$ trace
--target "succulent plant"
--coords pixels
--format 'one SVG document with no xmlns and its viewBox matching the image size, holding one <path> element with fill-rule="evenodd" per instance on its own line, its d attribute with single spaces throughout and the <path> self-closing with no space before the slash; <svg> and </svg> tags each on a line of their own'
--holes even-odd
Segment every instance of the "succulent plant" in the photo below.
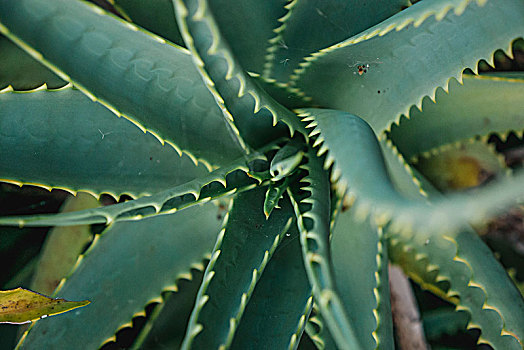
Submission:
<svg viewBox="0 0 524 350">
<path fill-rule="evenodd" d="M 394 348 L 388 277 L 388 262 L 400 265 L 417 284 L 451 303 L 467 317 L 468 327 L 480 329 L 478 341 L 499 349 L 522 349 L 524 342 L 524 298 L 473 228 L 519 204 L 524 192 L 523 173 L 511 174 L 486 140 L 492 132 L 503 136 L 524 130 L 524 80 L 521 73 L 476 76 L 481 59 L 493 64 L 495 50 L 504 49 L 510 56 L 513 43 L 524 34 L 524 3 L 520 0 L 395 0 L 387 1 L 283 0 L 259 1 L 157 0 L 153 1 L 113 0 L 103 8 L 76 0 L 0 0 L 0 22 L 1 44 L 2 82 L 10 85 L 0 91 L 0 177 L 4 182 L 93 194 L 132 197 L 121 203 L 72 212 L 0 217 L 0 225 L 31 226 L 105 225 L 53 293 L 69 300 L 91 300 L 88 306 L 34 323 L 19 342 L 20 349 L 97 348 L 109 342 L 153 301 L 158 303 L 133 345 L 145 347 L 154 329 L 169 327 L 170 340 L 184 348 L 295 349 L 306 333 L 318 348 L 363 349 Z M 194 305 L 188 323 L 180 325 L 165 316 L 167 304 L 184 305 L 183 297 L 163 298 L 196 271 L 203 271 L 201 286 L 187 300 Z"/>
</svg>

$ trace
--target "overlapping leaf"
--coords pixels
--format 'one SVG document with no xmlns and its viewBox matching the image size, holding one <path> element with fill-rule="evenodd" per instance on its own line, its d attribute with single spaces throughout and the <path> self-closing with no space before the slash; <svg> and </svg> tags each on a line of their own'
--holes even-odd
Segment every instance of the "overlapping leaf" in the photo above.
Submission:
<svg viewBox="0 0 524 350">
<path fill-rule="evenodd" d="M 524 174 L 520 173 L 511 178 L 498 181 L 478 191 L 474 195 L 458 194 L 448 199 L 435 201 L 431 207 L 423 201 L 402 196 L 394 187 L 387 172 L 379 144 L 370 126 L 363 120 L 351 114 L 330 110 L 308 109 L 303 111 L 304 120 L 311 122 L 309 127 L 315 127 L 310 136 L 319 134 L 316 143 L 322 145 L 319 151 L 320 154 L 328 152 L 326 167 L 334 163 L 333 179 L 339 181 L 338 188 L 342 193 L 349 185 L 349 191 L 358 198 L 356 204 L 362 217 L 372 215 L 380 222 L 393 220 L 393 229 L 429 234 L 438 231 L 453 231 L 470 221 L 477 222 L 497 214 L 522 199 L 524 192 L 523 182 Z M 348 135 L 352 136 L 349 140 Z"/>
<path fill-rule="evenodd" d="M 282 241 L 269 262 L 255 288 L 241 320 L 231 346 L 232 349 L 245 349 L 250 347 L 261 348 L 267 347 L 273 349 L 296 349 L 298 345 L 312 306 L 311 287 L 307 278 L 301 253 L 300 241 L 298 237 L 298 229 L 294 223 Z M 278 319 L 278 327 L 271 327 L 275 319 Z"/>
<path fill-rule="evenodd" d="M 172 143 L 175 147 L 213 165 L 222 165 L 243 154 L 237 142 L 230 134 L 212 96 L 203 83 L 187 51 L 119 19 L 108 16 L 98 8 L 78 1 L 63 0 L 50 2 L 39 0 L 24 0 L 13 2 L 1 2 L 0 7 L 0 31 L 61 76 L 65 81 L 71 81 L 92 99 L 101 102 L 118 115 L 122 115 L 137 123 L 141 128 L 149 130 L 162 140 Z"/>
<path fill-rule="evenodd" d="M 221 220 L 217 220 L 218 207 L 211 203 L 201 206 L 197 206 L 172 216 L 165 216 L 132 223 L 118 223 L 108 228 L 105 233 L 94 241 L 88 251 L 78 260 L 76 269 L 59 290 L 62 297 L 73 299 L 88 297 L 92 302 L 89 307 L 40 323 L 30 329 L 28 334 L 22 342 L 21 349 L 40 348 L 95 348 L 110 340 L 119 328 L 131 321 L 132 317 L 143 312 L 143 308 L 152 300 L 158 298 L 162 291 L 175 288 L 177 279 L 187 274 L 193 264 L 201 264 L 203 257 L 211 252 L 214 239 L 220 230 Z M 195 230 L 197 224 L 199 229 Z"/>
<path fill-rule="evenodd" d="M 522 324 L 524 320 L 523 306 L 524 302 L 518 291 L 503 269 L 486 246 L 471 228 L 466 227 L 457 234 L 451 234 L 444 232 L 430 236 L 388 231 L 388 245 L 391 261 L 402 266 L 404 270 L 410 277 L 424 288 L 457 305 L 457 310 L 467 311 L 469 322 L 468 328 L 480 328 L 481 332 L 480 342 L 488 343 L 496 348 L 518 349 L 522 341 Z M 416 177 L 431 196 L 438 196 L 435 190 L 414 168 L 412 172 L 397 171 L 397 178 L 403 177 L 408 181 Z M 421 196 L 417 185 L 408 190 L 412 196 Z"/>
<path fill-rule="evenodd" d="M 60 226 L 103 223 L 108 224 L 119 221 L 137 220 L 147 217 L 163 214 L 170 214 L 187 207 L 241 191 L 255 187 L 259 182 L 247 174 L 248 170 L 243 158 L 229 166 L 221 168 L 201 177 L 181 185 L 159 192 L 154 195 L 142 197 L 138 199 L 101 208 L 97 208 L 68 213 L 19 216 L 12 216 L 0 217 L 0 224 L 24 226 Z"/>
<path fill-rule="evenodd" d="M 182 347 L 184 349 L 194 348 L 196 349 L 229 347 L 237 330 L 237 326 L 240 320 L 257 282 L 283 236 L 288 230 L 293 220 L 293 211 L 289 203 L 281 209 L 276 209 L 267 221 L 263 211 L 263 200 L 266 188 L 262 187 L 238 195 L 227 217 L 225 226 L 219 236 L 204 276 L 204 280 L 199 291 L 198 295 Z"/>
<path fill-rule="evenodd" d="M 308 153 L 309 162 L 301 168 L 309 173 L 302 181 L 309 185 L 305 186 L 295 185 L 288 190 L 291 196 L 297 218 L 305 268 L 312 287 L 314 297 L 336 343 L 341 349 L 364 349 L 367 344 L 363 344 L 355 324 L 351 323 L 340 295 L 336 287 L 335 274 L 331 257 L 329 238 L 330 234 L 331 210 L 329 186 L 329 179 L 327 173 L 323 170 L 321 159 L 317 158 L 312 149 Z"/>
<path fill-rule="evenodd" d="M 222 36 L 210 7 L 207 1 L 180 0 L 175 2 L 177 14 L 177 18 L 181 31 L 208 88 L 213 94 L 217 103 L 221 107 L 226 119 L 233 129 L 238 130 L 238 137 L 254 147 L 258 147 L 271 140 L 277 135 L 282 135 L 282 124 L 276 124 L 280 121 L 287 126 L 291 135 L 296 131 L 304 133 L 304 128 L 295 115 L 272 99 L 267 93 L 256 85 L 242 67 Z M 268 128 L 271 124 L 277 128 Z"/>
<path fill-rule="evenodd" d="M 521 1 L 505 0 L 488 1 L 452 0 L 421 1 L 387 20 L 345 41 L 320 51 L 306 60 L 295 74 L 295 86 L 303 90 L 306 97 L 322 107 L 342 110 L 359 116 L 368 122 L 378 135 L 385 130 L 403 114 L 407 115 L 411 106 L 415 104 L 420 105 L 424 96 L 433 98 L 438 87 L 447 88 L 450 77 L 461 78 L 463 70 L 468 67 L 476 69 L 478 61 L 483 58 L 491 60 L 493 52 L 497 49 L 509 49 L 513 40 L 521 36 L 524 31 L 524 5 Z"/>
</svg>

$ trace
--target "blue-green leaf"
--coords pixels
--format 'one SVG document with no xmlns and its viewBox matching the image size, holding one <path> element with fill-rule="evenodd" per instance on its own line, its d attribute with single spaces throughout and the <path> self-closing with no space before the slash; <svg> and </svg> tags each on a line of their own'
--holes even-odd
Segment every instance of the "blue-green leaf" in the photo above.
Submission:
<svg viewBox="0 0 524 350">
<path fill-rule="evenodd" d="M 524 5 L 523 1 L 507 0 L 478 1 L 468 0 L 421 1 L 375 26 L 345 41 L 319 51 L 306 59 L 294 76 L 296 87 L 302 89 L 307 99 L 322 107 L 342 110 L 359 116 L 368 122 L 379 136 L 403 115 L 407 115 L 412 105 L 420 105 L 424 96 L 434 97 L 438 87 L 447 88 L 450 78 L 461 78 L 463 70 L 468 67 L 476 70 L 479 59 L 492 59 L 493 52 L 498 49 L 509 49 L 513 40 L 521 36 L 524 31 Z"/>
<path fill-rule="evenodd" d="M 196 64 L 208 88 L 213 94 L 217 103 L 221 106 L 227 121 L 237 129 L 241 138 L 247 141 L 254 147 L 259 147 L 269 141 L 274 139 L 276 135 L 283 135 L 282 125 L 286 125 L 291 135 L 296 131 L 306 134 L 304 127 L 295 115 L 274 100 L 251 79 L 232 52 L 228 44 L 222 36 L 210 7 L 207 1 L 185 0 L 175 0 L 177 19 L 183 36 L 192 54 Z M 268 128 L 269 125 L 278 126 L 278 128 Z M 279 121 L 283 123 L 277 125 Z"/>
<path fill-rule="evenodd" d="M 333 1 L 317 0 L 301 0 L 299 1 L 290 1 L 286 7 L 287 11 L 286 15 L 280 20 L 282 23 L 272 41 L 271 54 L 267 58 L 264 73 L 265 78 L 274 78 L 280 82 L 284 83 L 288 82 L 289 77 L 305 57 L 316 51 L 351 37 L 399 12 L 410 4 L 408 0 L 368 0 L 364 2 L 356 0 L 337 0 Z"/>
<path fill-rule="evenodd" d="M 363 221 L 358 219 L 354 207 L 348 210 L 340 212 L 337 217 L 331 241 L 331 253 L 335 274 L 337 290 L 346 311 L 349 319 L 354 328 L 360 343 L 364 349 L 394 349 L 393 338 L 393 332 L 389 294 L 387 247 L 383 238 L 382 229 L 378 228 L 367 220 Z"/>
<path fill-rule="evenodd" d="M 311 287 L 307 278 L 301 253 L 300 241 L 297 227 L 294 223 L 272 257 L 257 284 L 239 325 L 231 346 L 232 349 L 262 348 L 275 349 L 296 349 L 298 345 L 308 317 L 312 307 Z M 274 328 L 275 320 L 278 320 L 278 326 Z"/>
<path fill-rule="evenodd" d="M 194 66 L 189 52 L 133 25 L 106 13 L 99 8 L 80 1 L 58 0 L 50 2 L 45 0 L 23 0 L 0 2 L 0 32 L 7 36 L 65 80 L 70 81 L 92 99 L 97 100 L 108 107 L 115 113 L 133 121 L 142 128 L 151 131 L 161 140 L 172 143 L 175 147 L 214 165 L 224 165 L 242 155 L 242 151 L 224 123 L 220 110 L 202 81 L 198 72 Z"/>
<path fill-rule="evenodd" d="M 197 206 L 175 215 L 159 217 L 131 223 L 119 223 L 109 227 L 103 235 L 97 237 L 88 250 L 78 261 L 73 272 L 59 288 L 60 295 L 66 298 L 89 298 L 92 302 L 89 307 L 52 319 L 37 323 L 22 341 L 21 349 L 42 348 L 52 349 L 81 348 L 97 348 L 113 338 L 117 330 L 132 320 L 135 315 L 142 314 L 145 306 L 160 296 L 162 291 L 175 289 L 177 279 L 186 276 L 193 264 L 201 265 L 202 258 L 212 250 L 214 240 L 220 229 L 221 220 L 217 220 L 218 207 L 213 204 L 207 204 L 203 206 Z"/>
<path fill-rule="evenodd" d="M 204 280 L 200 288 L 190 320 L 182 348 L 207 349 L 225 347 L 229 347 L 236 332 L 238 324 L 243 314 L 257 282 L 283 236 L 288 230 L 293 220 L 293 211 L 289 202 L 281 209 L 276 209 L 267 221 L 263 211 L 265 188 L 261 187 L 254 190 L 239 194 L 234 200 L 233 205 L 225 220 L 225 226 L 219 235 L 209 264 L 204 275 Z"/>
<path fill-rule="evenodd" d="M 323 170 L 322 160 L 316 157 L 314 152 L 311 148 L 308 152 L 308 163 L 300 167 L 308 173 L 301 182 L 309 184 L 301 188 L 300 184 L 290 187 L 289 191 L 298 221 L 304 263 L 312 288 L 314 297 L 336 343 L 342 349 L 364 349 L 367 344 L 362 344 L 357 332 L 356 325 L 351 323 L 335 284 L 335 273 L 331 257 L 329 240 L 330 232 L 331 215 L 329 178 L 327 172 Z"/>
<path fill-rule="evenodd" d="M 325 168 L 334 163 L 334 167 L 332 179 L 338 181 L 337 188 L 342 194 L 349 186 L 349 193 L 356 197 L 356 205 L 360 218 L 371 214 L 380 224 L 392 220 L 393 226 L 389 229 L 429 234 L 433 232 L 452 232 L 463 226 L 467 226 L 468 221 L 475 222 L 484 221 L 516 203 L 524 196 L 524 172 L 518 173 L 513 177 L 494 182 L 474 193 L 466 194 L 456 194 L 447 198 L 433 201 L 431 206 L 423 200 L 409 198 L 404 196 L 396 190 L 387 171 L 379 143 L 370 126 L 361 118 L 341 111 L 312 109 L 305 109 L 303 115 L 305 120 L 311 122 L 308 127 L 315 127 L 310 136 L 319 135 L 315 144 L 322 144 L 319 151 L 320 154 L 328 152 Z"/>
<path fill-rule="evenodd" d="M 203 163 L 196 166 L 186 154 L 179 156 L 175 149 L 167 144 L 163 145 L 151 134 L 143 132 L 125 118 L 119 118 L 102 105 L 90 100 L 79 91 L 68 87 L 55 91 L 40 90 L 22 93 L 8 92 L 0 93 L 0 149 L 10 150 L 4 153 L 0 161 L 0 179 L 21 184 L 35 184 L 48 188 L 63 188 L 73 192 L 85 191 L 98 196 L 102 193 L 109 193 L 116 197 L 125 193 L 134 197 L 152 194 L 185 183 L 208 173 Z"/>
</svg>

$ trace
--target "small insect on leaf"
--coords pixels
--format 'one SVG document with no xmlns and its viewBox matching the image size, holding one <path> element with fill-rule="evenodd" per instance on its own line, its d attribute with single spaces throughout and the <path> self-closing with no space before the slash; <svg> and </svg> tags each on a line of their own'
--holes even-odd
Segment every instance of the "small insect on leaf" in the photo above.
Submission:
<svg viewBox="0 0 524 350">
<path fill-rule="evenodd" d="M 358 65 L 358 74 L 360 75 L 364 75 L 362 74 L 367 73 L 367 71 L 369 68 L 369 64 L 365 64 L 367 65 Z"/>
<path fill-rule="evenodd" d="M 18 288 L 12 290 L 0 291 L 0 323 L 6 323 L 19 324 L 26 323 L 50 316 L 66 312 L 73 309 L 85 306 L 91 302 L 87 300 L 75 302 L 62 299 L 56 299 L 48 297 L 26 289 Z"/>
</svg>

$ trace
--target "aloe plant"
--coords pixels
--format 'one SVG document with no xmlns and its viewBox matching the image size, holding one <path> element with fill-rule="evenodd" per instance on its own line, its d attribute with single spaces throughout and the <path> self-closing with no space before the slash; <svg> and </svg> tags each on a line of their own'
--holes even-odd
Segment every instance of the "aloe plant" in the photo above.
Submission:
<svg viewBox="0 0 524 350">
<path fill-rule="evenodd" d="M 96 348 L 109 343 L 153 302 L 159 303 L 133 345 L 139 349 L 157 327 L 171 327 L 171 340 L 180 339 L 182 348 L 295 349 L 306 333 L 318 348 L 365 349 L 394 347 L 387 264 L 399 264 L 415 282 L 468 313 L 468 327 L 480 329 L 479 341 L 498 349 L 521 349 L 524 344 L 524 302 L 522 295 L 473 229 L 518 204 L 524 193 L 523 173 L 511 174 L 485 140 L 492 132 L 503 136 L 524 130 L 524 81 L 521 74 L 476 75 L 481 59 L 493 64 L 493 53 L 500 48 L 511 55 L 512 46 L 524 33 L 524 3 L 519 0 L 421 0 L 412 5 L 409 0 L 379 1 L 300 1 L 114 0 L 108 7 L 113 13 L 77 0 L 1 0 L 0 5 L 0 33 L 11 41 L 2 40 L 2 81 L 9 86 L 0 91 L 0 177 L 4 182 L 121 198 L 125 194 L 133 199 L 116 204 L 68 213 L 0 217 L 1 225 L 30 226 L 107 225 L 78 259 L 70 274 L 59 284 L 54 295 L 73 300 L 91 300 L 91 305 L 37 322 L 23 335 L 18 348 Z M 175 293 L 170 300 L 163 299 L 196 269 L 204 272 L 187 325 L 179 326 L 162 315 L 171 299 L 182 304 Z M 487 170 L 496 181 L 480 183 Z M 474 190 L 452 192 L 467 186 L 478 186 Z"/>
</svg>

